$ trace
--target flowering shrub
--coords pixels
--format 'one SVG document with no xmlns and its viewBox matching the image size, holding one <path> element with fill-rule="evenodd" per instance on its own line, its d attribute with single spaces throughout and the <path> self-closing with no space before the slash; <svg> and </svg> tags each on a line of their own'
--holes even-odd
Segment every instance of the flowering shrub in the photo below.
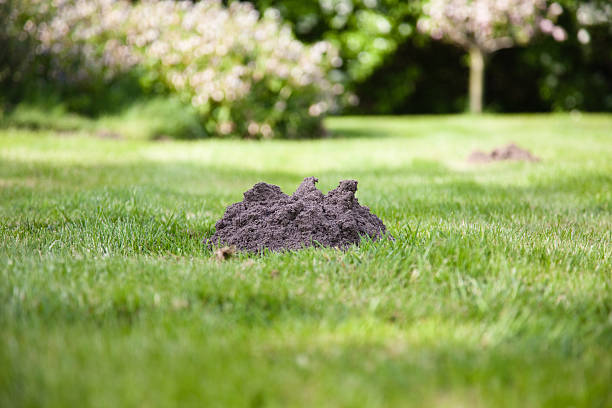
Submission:
<svg viewBox="0 0 612 408">
<path fill-rule="evenodd" d="M 527 44 L 538 30 L 543 33 L 551 35 L 556 41 L 564 41 L 567 37 L 565 30 L 554 23 L 563 10 L 559 3 L 547 4 L 547 0 L 430 0 L 423 6 L 423 15 L 418 22 L 418 28 L 437 40 L 445 39 L 469 51 L 470 71 L 470 112 L 481 113 L 483 103 L 484 71 L 487 58 L 491 53 L 520 44 Z"/>
<path fill-rule="evenodd" d="M 564 11 L 558 3 L 553 3 L 548 7 L 546 0 L 430 0 L 424 7 L 424 16 L 418 21 L 418 28 L 422 31 L 427 32 L 435 39 L 447 39 L 467 49 L 475 45 L 484 52 L 490 53 L 501 49 L 528 42 L 538 30 L 544 33 L 552 35 L 557 41 L 564 41 L 567 36 L 564 29 L 554 24 L 555 19 Z"/>
<path fill-rule="evenodd" d="M 321 42 L 306 46 L 294 38 L 289 28 L 282 25 L 276 11 L 270 9 L 262 16 L 248 3 L 233 2 L 227 9 L 217 0 L 206 0 L 196 3 L 146 0 L 133 4 L 124 0 L 23 0 L 19 8 L 37 11 L 23 25 L 23 31 L 36 41 L 35 55 L 49 59 L 49 77 L 64 83 L 85 83 L 93 81 L 110 81 L 129 72 L 137 72 L 140 86 L 144 89 L 174 93 L 185 103 L 191 105 L 200 114 L 205 129 L 210 135 L 226 136 L 233 135 L 256 138 L 315 136 L 321 132 L 321 116 L 336 107 L 336 100 L 344 91 L 343 87 L 330 81 L 328 73 L 332 63 L 338 64 L 338 53 L 329 43 Z M 24 20 L 12 16 L 13 21 Z"/>
</svg>

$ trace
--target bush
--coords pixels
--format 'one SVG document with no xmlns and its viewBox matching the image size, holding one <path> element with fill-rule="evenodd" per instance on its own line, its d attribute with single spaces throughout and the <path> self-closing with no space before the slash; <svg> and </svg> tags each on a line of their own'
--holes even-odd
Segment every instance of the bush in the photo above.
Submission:
<svg viewBox="0 0 612 408">
<path fill-rule="evenodd" d="M 0 0 L 8 27 L 2 32 L 11 44 L 21 44 L 26 51 L 5 58 L 1 71 L 10 71 L 9 59 L 22 58 L 31 69 L 10 73 L 4 76 L 24 88 L 33 89 L 42 77 L 46 86 L 50 85 L 62 93 L 69 109 L 93 114 L 120 105 L 118 101 L 127 99 L 121 92 L 137 82 L 138 90 L 126 94 L 171 94 L 199 114 L 201 129 L 196 134 L 260 138 L 317 136 L 321 134 L 321 118 L 327 112 L 337 108 L 337 99 L 343 92 L 343 87 L 330 80 L 329 72 L 332 64 L 338 65 L 339 58 L 335 49 L 325 41 L 306 46 L 294 38 L 290 28 L 281 24 L 277 12 L 270 8 L 262 18 L 250 3 L 233 2 L 227 9 L 217 0 L 206 0 L 196 3 L 185 1 L 144 1 L 133 4 L 123 0 Z M 91 98 L 106 102 L 101 104 Z"/>
<path fill-rule="evenodd" d="M 17 105 L 5 114 L 0 109 L 0 127 L 12 127 L 51 130 L 64 133 L 77 133 L 81 132 L 102 137 L 137 139 L 164 139 L 170 137 L 184 139 L 204 138 L 206 134 L 200 122 L 200 117 L 195 109 L 180 102 L 176 97 L 164 97 L 154 97 L 135 101 L 120 112 L 105 114 L 95 119 L 67 111 L 64 105 L 60 103 L 48 104 L 24 102 Z"/>
<path fill-rule="evenodd" d="M 186 106 L 176 98 L 170 97 L 155 97 L 134 103 L 119 113 L 105 116 L 96 121 L 97 129 L 117 134 L 132 139 L 138 138 L 157 139 L 171 137 L 183 139 L 192 139 L 205 137 L 206 133 L 200 122 L 198 113 L 192 106 Z"/>
</svg>

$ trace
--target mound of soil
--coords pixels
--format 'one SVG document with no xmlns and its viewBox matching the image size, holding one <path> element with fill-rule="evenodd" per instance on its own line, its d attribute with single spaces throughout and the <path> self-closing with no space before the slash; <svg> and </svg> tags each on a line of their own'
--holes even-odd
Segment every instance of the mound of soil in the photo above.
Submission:
<svg viewBox="0 0 612 408">
<path fill-rule="evenodd" d="M 505 146 L 499 147 L 488 153 L 476 150 L 472 152 L 468 159 L 469 162 L 476 163 L 485 163 L 510 160 L 513 161 L 519 161 L 538 162 L 540 159 L 527 150 L 521 148 L 515 144 L 512 143 Z"/>
<path fill-rule="evenodd" d="M 352 244 L 359 244 L 361 236 L 367 236 L 375 240 L 386 235 L 386 228 L 382 221 L 366 207 L 360 205 L 355 195 L 357 188 L 357 180 L 342 180 L 338 187 L 325 195 L 315 187 L 316 178 L 309 177 L 304 180 L 292 196 L 284 194 L 278 186 L 260 182 L 244 193 L 244 200 L 228 207 L 223 217 L 216 224 L 216 232 L 208 241 L 208 245 L 234 245 L 238 250 L 257 252 L 267 248 L 273 250 L 293 250 L 315 245 L 344 248 Z"/>
</svg>

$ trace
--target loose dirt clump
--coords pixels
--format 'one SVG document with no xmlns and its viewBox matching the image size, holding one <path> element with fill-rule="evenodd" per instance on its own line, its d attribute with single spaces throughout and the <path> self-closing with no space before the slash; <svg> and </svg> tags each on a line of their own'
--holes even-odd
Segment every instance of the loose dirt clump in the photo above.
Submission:
<svg viewBox="0 0 612 408">
<path fill-rule="evenodd" d="M 236 250 L 235 246 L 226 247 L 228 246 L 224 247 L 221 247 L 215 250 L 214 254 L 218 261 L 224 261 L 229 259 L 235 254 Z"/>
<path fill-rule="evenodd" d="M 538 162 L 540 159 L 527 150 L 521 148 L 513 143 L 495 149 L 488 153 L 476 150 L 472 152 L 468 159 L 469 162 L 474 163 L 487 163 L 499 161 L 519 161 Z"/>
<path fill-rule="evenodd" d="M 386 236 L 386 228 L 382 221 L 366 207 L 359 204 L 355 194 L 357 187 L 357 180 L 342 180 L 338 187 L 325 195 L 315 187 L 316 178 L 308 176 L 291 196 L 284 194 L 278 186 L 260 182 L 244 193 L 244 200 L 228 207 L 223 217 L 216 224 L 216 233 L 207 241 L 208 245 L 233 245 L 240 251 L 258 252 L 264 249 L 277 250 L 294 250 L 316 245 L 344 248 L 352 244 L 359 244 L 362 236 L 367 236 L 374 240 Z"/>
</svg>

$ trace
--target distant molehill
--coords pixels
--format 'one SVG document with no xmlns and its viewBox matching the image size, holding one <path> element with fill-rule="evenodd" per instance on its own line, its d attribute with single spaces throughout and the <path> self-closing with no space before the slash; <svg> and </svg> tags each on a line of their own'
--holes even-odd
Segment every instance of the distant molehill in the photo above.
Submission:
<svg viewBox="0 0 612 408">
<path fill-rule="evenodd" d="M 527 150 L 521 148 L 513 143 L 508 144 L 508 145 L 496 148 L 489 153 L 477 150 L 472 152 L 468 159 L 469 162 L 476 163 L 486 163 L 500 161 L 519 161 L 538 162 L 540 159 Z"/>
</svg>

